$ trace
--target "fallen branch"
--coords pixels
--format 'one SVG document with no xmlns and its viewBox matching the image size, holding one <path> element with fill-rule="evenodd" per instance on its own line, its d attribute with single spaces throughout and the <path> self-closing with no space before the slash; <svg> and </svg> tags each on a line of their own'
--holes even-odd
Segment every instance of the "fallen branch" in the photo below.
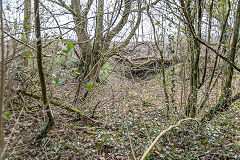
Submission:
<svg viewBox="0 0 240 160">
<path fill-rule="evenodd" d="M 179 121 L 178 122 L 176 125 L 172 125 L 168 128 L 164 130 L 159 134 L 148 148 L 144 153 L 140 160 L 145 160 L 148 154 L 151 150 L 156 144 L 161 137 L 165 135 L 168 131 L 170 131 L 175 128 L 181 125 L 182 122 L 190 120 L 195 121 L 196 121 L 198 125 L 199 125 L 199 124 L 198 120 L 197 120 L 193 118 L 185 118 L 187 119 L 183 119 Z"/>
<path fill-rule="evenodd" d="M 64 105 L 63 103 L 56 101 L 52 100 L 48 103 L 55 105 L 53 106 L 62 106 L 62 108 L 67 110 L 68 111 L 73 112 L 78 114 L 81 119 L 81 120 L 86 121 L 90 121 L 96 124 L 103 124 L 102 122 L 95 120 L 85 115 L 80 111 L 79 110 L 74 108 L 70 106 Z M 17 92 L 33 98 L 36 99 L 41 99 L 42 97 L 38 95 L 33 94 L 22 90 L 20 90 Z"/>
</svg>

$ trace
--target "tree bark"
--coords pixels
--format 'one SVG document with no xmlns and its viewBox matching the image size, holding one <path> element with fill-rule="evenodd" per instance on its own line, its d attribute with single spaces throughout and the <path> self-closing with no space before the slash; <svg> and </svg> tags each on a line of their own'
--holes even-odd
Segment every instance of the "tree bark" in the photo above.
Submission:
<svg viewBox="0 0 240 160">
<path fill-rule="evenodd" d="M 29 41 L 30 37 L 31 28 L 30 24 L 31 26 L 31 0 L 24 0 L 24 19 L 23 24 L 24 36 L 25 40 Z"/>
<path fill-rule="evenodd" d="M 165 105 L 167 109 L 167 118 L 169 115 L 170 109 L 169 98 L 167 90 L 166 78 L 165 73 L 164 59 L 163 52 L 160 48 L 157 41 L 156 32 L 155 25 L 153 19 L 150 14 L 149 9 L 149 5 L 147 8 L 147 13 L 150 20 L 151 24 L 153 28 L 154 42 L 157 48 L 161 58 L 161 64 L 162 80 L 163 86 L 165 98 Z"/>
<path fill-rule="evenodd" d="M 209 120 L 209 121 L 213 119 L 215 115 L 223 111 L 227 110 L 232 103 L 233 102 L 237 99 L 239 98 L 239 94 L 236 94 L 233 98 L 232 95 L 232 83 L 234 71 L 232 65 L 229 65 L 227 69 L 228 71 L 226 77 L 225 86 L 224 84 L 223 92 L 220 97 L 218 103 L 215 107 L 212 107 L 208 113 L 204 116 L 204 120 Z M 233 36 L 232 40 L 231 49 L 229 57 L 229 59 L 234 65 L 235 61 L 235 57 L 237 49 L 237 45 L 239 33 L 240 21 L 240 1 L 238 1 L 237 11 L 234 24 Z"/>
<path fill-rule="evenodd" d="M 198 87 L 200 82 L 199 75 L 199 62 L 200 58 L 201 48 L 200 42 L 195 39 L 191 40 L 190 40 L 189 44 L 192 51 L 191 58 L 190 86 L 190 92 L 188 98 L 188 103 L 186 107 L 185 112 L 186 116 L 194 118 L 196 116 L 198 95 Z M 181 7 L 182 7 L 185 18 L 185 19 L 189 19 L 188 17 L 190 16 L 195 16 L 195 28 L 194 26 L 194 22 L 191 20 L 187 22 L 190 30 L 194 30 L 192 32 L 197 35 L 201 38 L 201 31 L 202 11 L 202 0 L 195 0 L 195 9 L 197 12 L 197 14 L 193 13 L 193 15 L 192 14 L 190 10 L 190 3 L 185 4 L 183 0 L 180 0 Z M 194 37 L 190 31 L 189 31 L 189 35 L 191 39 Z"/>
<path fill-rule="evenodd" d="M 0 7 L 1 25 L 1 56 L 2 60 L 1 67 L 1 79 L 0 84 L 1 82 L 0 89 L 0 159 L 3 159 L 4 141 L 4 127 L 3 118 L 4 102 L 4 95 L 5 79 L 5 49 L 4 40 L 3 23 L 3 4 L 2 0 L 0 1 L 1 5 Z"/>
<path fill-rule="evenodd" d="M 23 28 L 24 41 L 28 43 L 30 39 L 31 25 L 31 0 L 24 0 L 24 13 Z M 26 54 L 24 54 L 23 59 L 23 64 L 26 68 L 28 65 L 28 58 Z"/>
<path fill-rule="evenodd" d="M 211 91 L 211 86 L 213 85 L 212 83 L 215 73 L 215 71 L 216 69 L 219 56 L 217 54 L 216 56 L 213 69 L 206 91 L 206 93 L 202 102 L 200 105 L 199 109 L 199 113 L 204 107 L 204 106 L 208 99 L 210 95 Z M 224 39 L 224 35 L 226 31 L 225 31 L 231 8 L 230 3 L 230 1 L 228 1 L 229 5 L 229 8 L 227 14 L 225 18 L 224 23 L 222 27 L 222 30 L 220 38 L 219 43 L 217 50 L 219 52 L 221 48 L 223 42 L 226 43 L 223 41 L 227 41 L 225 40 Z M 203 80 L 202 83 L 199 87 L 199 89 L 204 82 Z M 212 2 L 211 7 L 212 5 L 214 0 L 212 0 Z M 208 34 L 210 37 L 210 32 Z M 209 42 L 210 44 L 210 40 L 208 40 Z M 209 49 L 208 46 L 207 49 Z M 211 18 L 211 13 L 210 16 Z M 209 23 L 211 24 L 210 21 Z"/>
<path fill-rule="evenodd" d="M 42 98 L 43 104 L 47 114 L 48 118 L 48 123 L 47 125 L 41 133 L 37 136 L 37 140 L 42 138 L 46 136 L 46 135 L 54 125 L 54 120 L 53 116 L 51 112 L 50 106 L 48 102 L 46 86 L 45 79 L 43 71 L 42 56 L 42 51 L 41 34 L 40 30 L 41 28 L 40 22 L 39 7 L 39 0 L 34 0 L 34 4 L 35 22 L 35 32 L 37 40 L 36 42 L 37 56 L 38 71 L 40 82 L 42 94 Z"/>
</svg>

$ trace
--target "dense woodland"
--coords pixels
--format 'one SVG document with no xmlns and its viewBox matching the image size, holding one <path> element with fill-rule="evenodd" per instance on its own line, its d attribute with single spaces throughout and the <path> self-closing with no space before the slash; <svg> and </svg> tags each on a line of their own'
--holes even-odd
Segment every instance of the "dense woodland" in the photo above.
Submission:
<svg viewBox="0 0 240 160">
<path fill-rule="evenodd" d="M 239 57 L 240 0 L 65 0 L 0 0 L 1 34 L 1 49 L 0 64 L 1 68 L 0 95 L 0 159 L 77 159 L 121 160 L 196 159 L 240 159 L 240 68 Z"/>
</svg>

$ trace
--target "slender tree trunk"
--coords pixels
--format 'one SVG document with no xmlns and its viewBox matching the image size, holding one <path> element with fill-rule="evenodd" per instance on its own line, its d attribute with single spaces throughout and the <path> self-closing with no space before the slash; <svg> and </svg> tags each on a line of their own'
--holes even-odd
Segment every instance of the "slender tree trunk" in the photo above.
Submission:
<svg viewBox="0 0 240 160">
<path fill-rule="evenodd" d="M 104 5 L 104 0 L 98 0 L 97 3 L 98 10 L 96 22 L 96 29 L 95 33 L 96 37 L 95 41 L 93 45 L 93 50 L 91 56 L 91 61 L 90 65 L 92 69 L 93 70 L 88 73 L 89 79 L 90 79 L 94 81 L 98 81 L 99 80 L 98 73 L 99 73 L 102 66 L 103 60 L 103 49 L 104 45 L 103 32 L 103 23 Z"/>
<path fill-rule="evenodd" d="M 35 22 L 35 32 L 37 40 L 36 44 L 37 54 L 37 60 L 39 77 L 41 86 L 42 96 L 43 103 L 46 110 L 46 111 L 48 118 L 48 123 L 44 130 L 42 131 L 40 135 L 38 135 L 37 139 L 40 139 L 44 137 L 50 130 L 54 125 L 54 120 L 53 116 L 51 112 L 50 106 L 48 102 L 46 86 L 45 79 L 43 71 L 42 56 L 42 46 L 41 42 L 40 23 L 39 6 L 39 0 L 34 0 L 34 4 Z"/>
<path fill-rule="evenodd" d="M 167 116 L 169 116 L 170 109 L 169 104 L 170 106 L 169 102 L 169 98 L 167 90 L 166 79 L 165 72 L 164 59 L 163 52 L 160 48 L 157 40 L 156 33 L 155 24 L 152 17 L 151 16 L 149 11 L 149 7 L 148 5 L 147 12 L 148 16 L 150 20 L 152 27 L 153 27 L 154 41 L 160 55 L 161 59 L 160 58 L 161 62 L 161 66 L 162 78 L 164 93 L 165 97 L 165 103 L 167 110 Z"/>
<path fill-rule="evenodd" d="M 12 52 L 13 56 L 16 56 L 17 52 L 17 48 L 18 44 L 15 39 L 12 39 L 12 45 L 13 49 Z M 15 19 L 14 24 L 14 29 L 16 35 L 17 29 L 17 22 Z"/>
<path fill-rule="evenodd" d="M 24 38 L 26 42 L 29 42 L 30 38 L 31 26 L 30 27 L 31 23 L 31 0 L 24 0 L 24 15 L 23 26 Z M 26 68 L 28 65 L 28 58 L 26 54 L 25 54 L 23 58 L 23 63 Z"/>
<path fill-rule="evenodd" d="M 209 48 L 206 47 L 205 58 L 204 66 L 203 75 L 200 83 L 198 88 L 202 88 L 200 87 L 204 84 L 206 76 L 207 70 L 207 66 L 208 58 Z M 210 13 L 209 17 L 209 21 L 208 30 L 207 42 L 210 43 L 211 38 L 212 24 L 212 12 L 214 0 L 211 1 L 210 9 L 209 13 Z"/>
<path fill-rule="evenodd" d="M 227 69 L 228 71 L 226 75 L 226 80 L 224 85 L 223 92 L 220 97 L 217 105 L 216 106 L 211 108 L 209 112 L 204 116 L 203 120 L 212 120 L 214 117 L 214 115 L 219 113 L 228 109 L 231 104 L 236 98 L 236 97 L 239 98 L 238 93 L 233 99 L 232 94 L 232 83 L 234 71 L 232 65 L 229 65 Z M 229 60 L 234 64 L 235 61 L 235 57 L 237 49 L 237 45 L 239 33 L 240 21 L 240 1 L 238 1 L 237 11 L 234 24 L 233 36 L 231 45 L 231 49 L 229 57 Z"/>
<path fill-rule="evenodd" d="M 31 26 L 31 0 L 24 0 L 24 17 L 23 26 L 24 36 L 25 40 L 29 41 L 30 37 L 31 28 L 30 24 Z"/>
<path fill-rule="evenodd" d="M 187 117 L 191 117 L 193 118 L 196 116 L 198 95 L 198 88 L 200 80 L 199 79 L 199 64 L 201 49 L 200 43 L 195 39 L 193 39 L 191 43 L 190 41 L 190 46 L 192 51 L 191 58 L 191 65 L 190 84 L 190 92 L 188 98 L 188 103 L 185 110 L 186 111 L 185 113 Z M 189 30 L 192 30 L 191 29 L 191 27 L 198 36 L 199 37 L 201 37 L 201 31 L 202 11 L 202 0 L 195 0 L 195 9 L 197 14 L 196 15 L 193 11 L 193 16 L 195 16 L 195 28 L 192 20 L 189 23 L 188 21 Z M 180 0 L 181 6 L 182 6 L 184 15 L 186 19 L 189 19 L 189 16 L 192 15 L 189 5 L 191 5 L 188 3 L 187 5 L 189 6 L 186 6 L 184 1 L 182 0 Z M 190 31 L 189 31 L 190 33 L 189 35 L 192 40 L 192 36 Z"/>
<path fill-rule="evenodd" d="M 1 5 L 0 7 L 1 25 L 1 55 L 2 61 L 1 66 L 1 70 L 0 93 L 0 159 L 3 159 L 4 141 L 4 127 L 3 118 L 4 102 L 4 94 L 5 78 L 5 51 L 4 40 L 3 23 L 3 4 L 2 0 L 0 1 Z"/>
<path fill-rule="evenodd" d="M 212 82 L 215 74 L 215 70 L 216 70 L 219 57 L 217 54 L 214 62 L 214 65 L 212 73 L 207 87 L 206 89 L 206 93 L 202 102 L 199 108 L 199 112 L 204 108 L 205 104 L 207 101 L 210 95 L 212 86 L 213 85 Z M 224 37 L 224 35 L 226 31 L 225 31 L 231 8 L 230 5 L 230 1 L 229 4 L 229 8 L 226 16 L 224 22 L 222 29 L 222 32 L 220 37 L 219 44 L 217 50 L 218 51 L 220 50 L 223 42 L 226 43 L 225 40 L 226 42 L 226 37 Z M 224 50 L 224 54 L 226 52 L 225 48 Z M 213 0 L 212 1 L 212 2 L 211 6 L 213 5 Z M 209 38 L 210 36 L 210 31 L 209 33 Z M 208 25 L 211 25 L 211 23 L 209 22 L 210 24 Z M 210 7 L 211 10 L 212 7 Z M 210 15 L 212 15 L 211 13 Z M 217 79 L 216 80 L 217 82 Z M 202 82 L 203 84 L 203 81 Z"/>
</svg>

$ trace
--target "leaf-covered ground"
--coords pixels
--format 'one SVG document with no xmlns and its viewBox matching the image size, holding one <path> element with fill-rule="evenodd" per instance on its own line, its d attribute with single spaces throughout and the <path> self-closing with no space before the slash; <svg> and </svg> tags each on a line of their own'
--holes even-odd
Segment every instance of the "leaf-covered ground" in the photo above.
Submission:
<svg viewBox="0 0 240 160">
<path fill-rule="evenodd" d="M 166 111 L 164 103 L 163 89 L 161 85 L 161 78 L 157 75 L 153 76 L 151 80 L 128 79 L 121 75 L 119 71 L 115 71 L 109 76 L 105 74 L 111 73 L 112 68 L 109 63 L 101 73 L 103 78 L 108 78 L 104 83 L 96 84 L 91 90 L 84 104 L 80 100 L 73 106 L 73 101 L 77 86 L 74 76 L 80 74 L 73 68 L 69 68 L 64 70 L 50 69 L 47 80 L 49 97 L 79 110 L 89 117 L 102 122 L 97 124 L 90 121 L 86 121 L 78 117 L 76 113 L 69 112 L 61 106 L 57 106 L 51 105 L 56 124 L 47 137 L 38 142 L 34 140 L 36 136 L 47 123 L 46 114 L 43 109 L 39 100 L 24 95 L 20 93 L 13 94 L 10 98 L 6 100 L 7 106 L 5 129 L 6 153 L 6 159 L 87 159 L 112 160 L 139 159 L 146 149 L 160 132 L 184 117 L 184 103 L 186 100 L 187 93 L 181 93 L 182 82 L 179 76 L 174 77 L 174 83 L 171 78 L 168 78 L 168 89 L 170 93 L 172 84 L 175 83 L 174 94 L 169 96 L 175 100 L 171 102 L 170 116 L 166 117 Z M 180 127 L 175 129 L 162 138 L 154 149 L 149 153 L 148 159 L 240 159 L 240 102 L 236 102 L 228 111 L 219 115 L 212 121 L 203 126 L 199 126 L 195 123 L 185 123 Z M 35 71 L 31 69 L 26 74 L 27 78 L 31 77 L 31 81 L 26 82 L 25 89 L 29 92 L 40 95 L 38 79 Z M 217 97 L 215 97 L 219 92 L 217 86 L 214 92 L 208 103 L 209 106 L 216 103 Z M 54 82 L 54 76 L 64 80 L 62 84 L 56 85 Z"/>
</svg>

